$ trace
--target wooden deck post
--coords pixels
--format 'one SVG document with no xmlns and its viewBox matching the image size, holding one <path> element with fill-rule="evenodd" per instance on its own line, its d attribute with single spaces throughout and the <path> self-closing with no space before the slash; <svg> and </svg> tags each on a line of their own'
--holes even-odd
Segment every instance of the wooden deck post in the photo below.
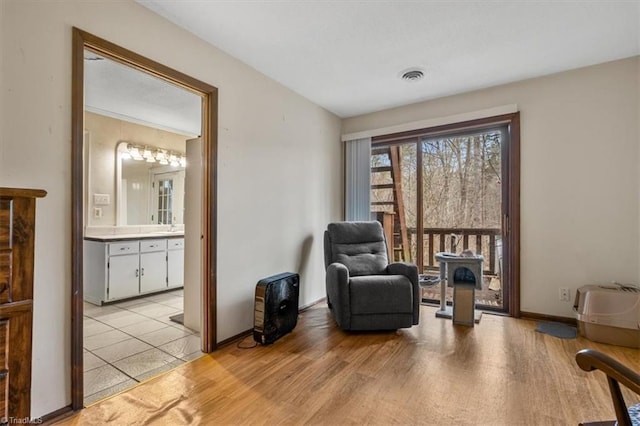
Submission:
<svg viewBox="0 0 640 426">
<path fill-rule="evenodd" d="M 392 263 L 394 260 L 394 246 L 393 248 L 394 240 L 394 213 L 382 212 L 376 212 L 376 220 L 382 224 L 384 234 L 386 239 L 388 259 L 389 263 Z"/>
</svg>

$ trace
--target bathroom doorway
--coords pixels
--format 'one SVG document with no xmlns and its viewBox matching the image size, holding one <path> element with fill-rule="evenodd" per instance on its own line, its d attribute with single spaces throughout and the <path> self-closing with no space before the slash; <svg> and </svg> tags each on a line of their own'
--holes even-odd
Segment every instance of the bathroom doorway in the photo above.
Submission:
<svg viewBox="0 0 640 426">
<path fill-rule="evenodd" d="M 117 390 L 118 386 L 132 385 L 214 349 L 216 344 L 215 268 L 216 146 L 217 89 L 95 36 L 74 28 L 73 80 L 72 187 L 72 409 L 82 409 L 87 393 L 85 377 L 107 378 L 100 391 Z M 190 292 L 197 295 L 197 318 L 189 328 L 184 325 L 184 299 L 188 283 L 180 269 L 184 269 L 184 251 L 190 248 L 195 254 L 196 281 L 192 280 Z M 162 115 L 162 105 L 171 105 L 172 92 L 182 104 L 168 109 L 197 112 L 197 120 L 181 122 L 170 115 Z M 157 108 L 145 117 L 143 106 L 134 104 L 146 98 L 158 100 Z M 183 181 L 198 181 L 200 189 L 190 194 Z M 136 77 L 115 82 L 110 80 L 120 72 Z M 109 83 L 102 88 L 93 84 L 90 74 Z M 189 162 L 193 162 L 199 176 L 189 176 Z M 171 180 L 154 179 L 163 173 L 175 173 Z M 129 90 L 136 96 L 132 102 L 122 102 Z M 199 150 L 187 149 L 192 141 L 199 141 Z M 147 96 L 144 88 L 153 91 L 158 83 L 164 87 Z M 194 223 L 189 227 L 184 219 L 188 215 Z M 92 392 L 94 399 L 105 396 L 99 392 Z M 95 125 L 91 130 L 86 127 L 92 120 Z M 157 194 L 159 182 L 164 186 Z"/>
</svg>

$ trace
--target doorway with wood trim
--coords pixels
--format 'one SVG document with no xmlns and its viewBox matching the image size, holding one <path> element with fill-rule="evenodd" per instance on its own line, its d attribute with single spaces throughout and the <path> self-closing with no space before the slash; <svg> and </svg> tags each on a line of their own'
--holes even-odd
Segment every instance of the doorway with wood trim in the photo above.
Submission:
<svg viewBox="0 0 640 426">
<path fill-rule="evenodd" d="M 200 349 L 204 352 L 212 352 L 216 346 L 216 237 L 216 162 L 217 140 L 217 92 L 216 88 L 114 44 L 78 29 L 73 28 L 72 96 L 72 299 L 71 303 L 72 335 L 71 343 L 72 363 L 71 379 L 72 405 L 73 410 L 82 409 L 84 392 L 83 367 L 83 307 L 84 291 L 83 278 L 84 224 L 86 216 L 84 201 L 84 183 L 83 174 L 84 160 L 84 99 L 85 55 L 87 51 L 150 75 L 199 96 L 202 116 L 200 133 L 201 146 L 197 160 L 201 165 L 199 198 L 201 202 L 199 230 L 200 238 L 194 238 L 201 250 L 197 257 L 200 271 L 201 329 Z M 153 249 L 148 245 L 149 253 L 155 253 Z M 139 268 L 141 276 L 145 269 Z"/>
</svg>

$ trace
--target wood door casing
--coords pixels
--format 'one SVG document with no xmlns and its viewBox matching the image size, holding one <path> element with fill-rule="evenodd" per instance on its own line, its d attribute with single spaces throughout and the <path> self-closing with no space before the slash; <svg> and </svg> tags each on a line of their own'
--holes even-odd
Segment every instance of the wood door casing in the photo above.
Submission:
<svg viewBox="0 0 640 426">
<path fill-rule="evenodd" d="M 211 353 L 217 346 L 217 289 L 217 182 L 218 89 L 206 83 L 73 26 L 72 31 L 71 102 L 72 119 L 71 138 L 71 295 L 71 406 L 75 411 L 83 407 L 84 386 L 83 365 L 83 229 L 84 209 L 83 205 L 84 181 L 83 177 L 84 123 L 84 55 L 86 49 L 153 75 L 198 94 L 202 97 L 202 130 L 200 138 L 202 142 L 201 162 L 202 170 L 201 191 L 202 199 L 201 278 L 202 351 Z"/>
</svg>

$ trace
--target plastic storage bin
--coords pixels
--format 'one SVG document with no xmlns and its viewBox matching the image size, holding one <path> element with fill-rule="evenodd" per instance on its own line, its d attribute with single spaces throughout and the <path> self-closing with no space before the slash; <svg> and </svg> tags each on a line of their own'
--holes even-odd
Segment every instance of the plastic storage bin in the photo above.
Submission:
<svg viewBox="0 0 640 426">
<path fill-rule="evenodd" d="M 632 287 L 614 285 L 608 286 L 588 285 L 578 289 L 574 303 L 579 333 L 588 339 L 598 342 L 627 347 L 640 348 L 640 289 Z"/>
</svg>

